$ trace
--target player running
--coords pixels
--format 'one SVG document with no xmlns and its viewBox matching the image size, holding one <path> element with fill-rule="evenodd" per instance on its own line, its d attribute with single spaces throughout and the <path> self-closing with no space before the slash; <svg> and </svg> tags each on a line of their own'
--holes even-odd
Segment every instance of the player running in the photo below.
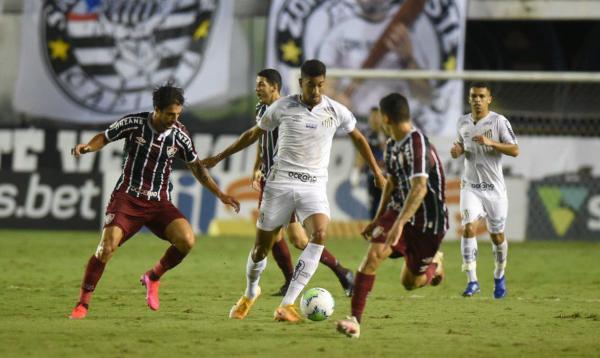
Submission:
<svg viewBox="0 0 600 358">
<path fill-rule="evenodd" d="M 352 338 L 358 338 L 360 334 L 360 324 L 367 297 L 373 286 L 377 269 L 386 258 L 405 257 L 401 275 L 401 283 L 408 291 L 428 285 L 437 286 L 443 281 L 444 273 L 442 260 L 443 255 L 438 249 L 448 227 L 448 213 L 445 203 L 445 181 L 442 163 L 434 147 L 426 136 L 413 127 L 407 99 L 398 93 L 392 93 L 381 99 L 379 105 L 382 117 L 384 131 L 389 138 L 384 158 L 388 179 L 383 191 L 376 217 L 363 231 L 363 235 L 370 240 L 369 248 L 356 274 L 355 287 L 351 302 L 352 315 L 336 323 L 338 331 Z"/>
<path fill-rule="evenodd" d="M 182 112 L 184 103 L 183 90 L 169 84 L 158 88 L 153 93 L 153 101 L 154 111 L 127 115 L 114 123 L 105 131 L 97 134 L 86 144 L 77 144 L 71 151 L 75 157 L 102 149 L 107 143 L 125 139 L 122 173 L 115 187 L 107 207 L 101 240 L 94 255 L 89 259 L 82 282 L 79 299 L 69 318 L 74 319 L 82 319 L 86 317 L 92 295 L 102 275 L 106 265 L 118 247 L 124 243 L 145 225 L 157 236 L 171 243 L 164 255 L 153 267 L 142 275 L 140 281 L 146 288 L 146 298 L 149 309 L 159 310 L 158 291 L 161 277 L 169 270 L 178 265 L 190 251 L 195 243 L 195 236 L 189 223 L 182 213 L 171 203 L 171 191 L 172 185 L 169 180 L 174 158 L 177 157 L 185 162 L 197 180 L 219 198 L 224 204 L 232 206 L 236 212 L 240 211 L 237 199 L 222 193 L 199 160 L 187 129 L 178 119 Z"/>
<path fill-rule="evenodd" d="M 277 148 L 278 128 L 266 132 L 259 138 L 258 149 L 253 171 L 252 184 L 255 189 L 259 191 L 259 209 L 267 176 L 273 164 Z M 280 98 L 280 91 L 282 84 L 281 75 L 274 69 L 264 69 L 257 74 L 256 83 L 256 93 L 259 100 L 256 110 L 256 118 L 257 122 L 271 104 Z M 284 296 L 291 281 L 294 268 L 288 246 L 283 237 L 283 230 L 281 230 L 272 248 L 273 256 L 285 278 L 285 282 L 274 296 Z M 319 261 L 329 267 L 337 277 L 346 295 L 351 297 L 354 281 L 354 276 L 352 271 L 342 266 L 335 256 L 325 248 Z M 302 250 L 308 245 L 308 238 L 302 225 L 297 220 L 294 212 L 285 230 L 290 241 L 296 248 Z M 239 317 L 233 312 L 233 318 L 243 319 L 245 317 Z"/>
<path fill-rule="evenodd" d="M 461 240 L 461 251 L 463 258 L 462 270 L 467 272 L 468 284 L 462 296 L 469 297 L 481 292 L 476 273 L 477 241 L 476 236 L 478 220 L 485 217 L 490 234 L 495 261 L 494 280 L 494 297 L 499 300 L 507 295 L 505 275 L 508 245 L 504 235 L 504 231 L 508 208 L 508 202 L 502 169 L 502 155 L 519 156 L 519 145 L 509 122 L 504 116 L 489 110 L 492 99 L 491 89 L 487 84 L 478 82 L 471 85 L 468 99 L 472 112 L 463 116 L 458 121 L 457 139 L 450 151 L 453 159 L 464 154 L 464 163 L 465 169 L 461 180 L 460 209 L 464 231 Z"/>
<path fill-rule="evenodd" d="M 278 128 L 277 154 L 266 180 L 257 226 L 257 238 L 248 258 L 246 268 L 247 286 L 244 294 L 231 310 L 240 312 L 239 316 L 245 316 L 260 294 L 259 279 L 266 266 L 266 257 L 276 239 L 281 227 L 289 223 L 290 216 L 295 212 L 309 234 L 310 241 L 299 257 L 290 285 L 279 307 L 275 311 L 274 318 L 279 321 L 297 321 L 302 319 L 293 304 L 316 270 L 323 251 L 330 214 L 326 191 L 329 161 L 333 137 L 338 129 L 348 134 L 375 174 L 380 188 L 386 182 L 364 137 L 356 127 L 356 118 L 345 106 L 321 94 L 325 84 L 326 66 L 318 60 L 307 60 L 301 67 L 301 76 L 299 80 L 301 94 L 281 98 L 269 107 L 256 126 L 243 133 L 234 144 L 214 157 L 204 160 L 209 167 L 232 154 L 250 145 L 266 132 Z"/>
</svg>

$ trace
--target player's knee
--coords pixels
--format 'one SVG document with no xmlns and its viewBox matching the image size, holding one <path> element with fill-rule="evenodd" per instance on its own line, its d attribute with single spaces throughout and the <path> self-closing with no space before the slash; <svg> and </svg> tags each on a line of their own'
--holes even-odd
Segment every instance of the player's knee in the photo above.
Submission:
<svg viewBox="0 0 600 358">
<path fill-rule="evenodd" d="M 318 229 L 314 231 L 312 235 L 311 234 L 312 239 L 311 241 L 317 244 L 321 244 L 321 245 L 325 242 L 326 234 L 326 230 L 322 229 Z"/>
<path fill-rule="evenodd" d="M 464 228 L 464 237 L 470 238 L 475 236 L 475 230 L 472 224 L 466 224 Z"/>
<path fill-rule="evenodd" d="M 362 272 L 365 273 L 372 273 L 376 272 L 377 269 L 383 259 L 383 257 L 382 253 L 378 250 L 370 250 L 368 254 L 365 262 L 362 268 Z"/>
<path fill-rule="evenodd" d="M 97 259 L 104 263 L 108 262 L 112 256 L 118 245 L 113 242 L 112 240 L 105 238 L 103 238 L 99 244 L 96 250 L 95 255 Z"/>
</svg>

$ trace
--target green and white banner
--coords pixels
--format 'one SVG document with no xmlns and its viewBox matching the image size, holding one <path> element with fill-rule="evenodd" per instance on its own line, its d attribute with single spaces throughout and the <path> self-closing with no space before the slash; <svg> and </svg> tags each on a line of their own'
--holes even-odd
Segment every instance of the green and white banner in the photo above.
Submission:
<svg viewBox="0 0 600 358">
<path fill-rule="evenodd" d="M 79 0 L 75 1 L 44 0 L 26 0 L 23 12 L 21 58 L 14 104 L 17 111 L 36 116 L 83 123 L 108 122 L 123 114 L 152 109 L 151 89 L 170 81 L 186 89 L 188 103 L 204 102 L 227 92 L 231 36 L 233 20 L 233 0 L 128 1 Z"/>
</svg>

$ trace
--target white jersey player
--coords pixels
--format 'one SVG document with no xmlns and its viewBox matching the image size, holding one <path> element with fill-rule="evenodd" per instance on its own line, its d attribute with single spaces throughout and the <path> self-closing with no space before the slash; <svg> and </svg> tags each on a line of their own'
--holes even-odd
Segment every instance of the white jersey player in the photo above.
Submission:
<svg viewBox="0 0 600 358">
<path fill-rule="evenodd" d="M 515 157 L 519 154 L 519 146 L 510 124 L 504 116 L 489 110 L 492 97 L 490 87 L 484 83 L 475 83 L 469 87 L 469 102 L 472 112 L 461 117 L 458 122 L 457 139 L 451 150 L 452 157 L 457 158 L 464 153 L 465 170 L 461 181 L 460 208 L 464 232 L 461 241 L 461 250 L 463 258 L 462 270 L 467 272 L 468 284 L 462 296 L 469 297 L 481 291 L 476 274 L 477 241 L 476 236 L 478 220 L 485 217 L 492 241 L 495 260 L 494 283 L 494 297 L 498 299 L 506 296 L 505 272 L 507 253 L 507 242 L 504 235 L 504 231 L 508 208 L 507 195 L 501 165 L 502 155 L 509 155 Z"/>
<path fill-rule="evenodd" d="M 303 93 L 282 98 L 272 104 L 255 126 L 241 135 L 236 142 L 220 153 L 202 162 L 210 168 L 221 160 L 253 143 L 264 133 L 277 127 L 279 132 L 276 155 L 265 185 L 257 226 L 257 238 L 248 258 L 246 268 L 247 285 L 245 293 L 232 308 L 229 317 L 241 319 L 245 317 L 260 293 L 259 279 L 266 266 L 266 257 L 276 239 L 280 228 L 288 223 L 291 215 L 294 210 L 310 236 L 310 241 L 300 256 L 292 280 L 280 306 L 275 310 L 275 319 L 281 321 L 297 321 L 301 319 L 293 304 L 316 270 L 323 250 L 330 213 L 326 193 L 327 171 L 333 137 L 338 128 L 349 135 L 358 150 L 374 172 L 378 186 L 382 187 L 385 181 L 365 138 L 355 126 L 356 121 L 353 114 L 344 106 L 321 94 L 325 81 L 326 66 L 318 60 L 308 60 L 301 67 L 300 87 Z"/>
</svg>

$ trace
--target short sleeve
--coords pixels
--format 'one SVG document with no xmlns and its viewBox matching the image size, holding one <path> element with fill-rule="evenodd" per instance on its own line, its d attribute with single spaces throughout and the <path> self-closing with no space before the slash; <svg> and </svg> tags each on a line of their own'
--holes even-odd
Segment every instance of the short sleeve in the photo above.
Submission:
<svg viewBox="0 0 600 358">
<path fill-rule="evenodd" d="M 340 106 L 339 114 L 340 124 L 339 128 L 344 132 L 346 133 L 350 133 L 351 132 L 355 129 L 357 121 L 354 115 L 349 109 L 344 106 Z"/>
<path fill-rule="evenodd" d="M 259 118 L 257 123 L 258 127 L 264 130 L 269 131 L 273 130 L 279 126 L 281 119 L 279 108 L 281 106 L 278 104 L 282 102 L 278 101 L 273 104 L 267 108 L 263 115 Z"/>
<path fill-rule="evenodd" d="M 459 119 L 457 126 L 456 134 L 456 138 L 455 142 L 460 144 L 464 144 L 464 140 L 461 134 L 460 130 L 462 121 Z"/>
<path fill-rule="evenodd" d="M 517 140 L 515 135 L 509 122 L 505 117 L 501 117 L 498 124 L 499 138 L 501 143 L 513 144 L 517 144 Z"/>
<path fill-rule="evenodd" d="M 198 158 L 194 145 L 192 141 L 189 133 L 185 127 L 180 127 L 177 131 L 175 135 L 175 143 L 179 150 L 178 150 L 180 158 L 187 163 L 190 163 L 194 161 Z"/>
<path fill-rule="evenodd" d="M 111 142 L 124 138 L 128 136 L 130 131 L 134 130 L 142 126 L 146 119 L 142 117 L 137 117 L 127 116 L 120 119 L 113 123 L 105 130 L 104 134 L 107 140 Z"/>
<path fill-rule="evenodd" d="M 417 131 L 416 131 L 411 134 L 411 143 L 412 161 L 411 165 L 412 169 L 410 179 L 414 177 L 420 176 L 424 176 L 428 177 L 427 160 L 428 143 L 427 143 L 423 134 Z"/>
</svg>

